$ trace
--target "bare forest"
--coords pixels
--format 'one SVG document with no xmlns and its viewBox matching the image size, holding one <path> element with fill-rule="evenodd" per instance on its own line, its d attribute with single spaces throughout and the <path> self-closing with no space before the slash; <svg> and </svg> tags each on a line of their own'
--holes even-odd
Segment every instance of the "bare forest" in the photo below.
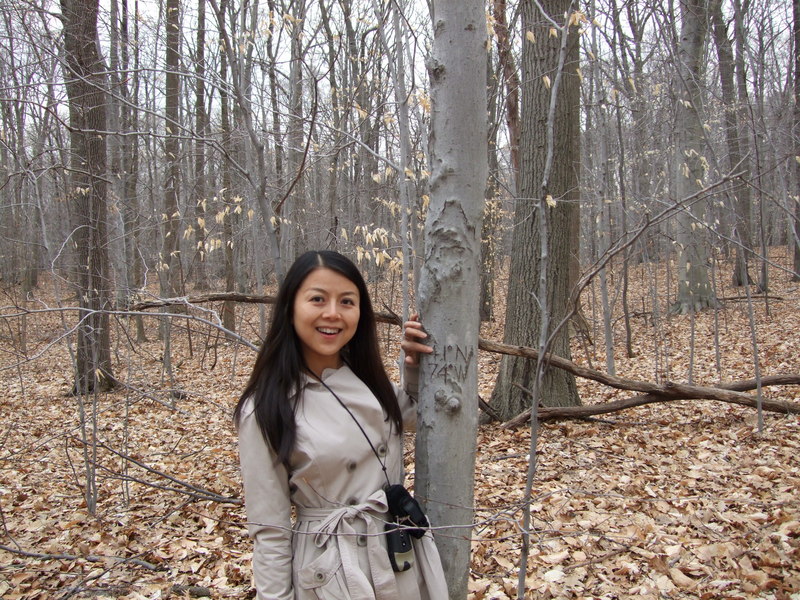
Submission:
<svg viewBox="0 0 800 600">
<path fill-rule="evenodd" d="M 231 417 L 267 325 L 276 288 L 294 257 L 309 249 L 333 249 L 352 257 L 366 277 L 378 317 L 384 364 L 397 381 L 401 321 L 419 310 L 437 352 L 421 366 L 420 420 L 431 426 L 406 436 L 407 484 L 415 488 L 432 520 L 454 600 L 672 598 L 798 600 L 800 591 L 800 0 L 318 0 L 6 0 L 0 4 L 0 381 L 5 392 L 0 399 L 0 597 L 12 600 L 79 599 L 254 598 L 236 438 Z M 434 382 L 453 383 L 445 402 Z"/>
</svg>

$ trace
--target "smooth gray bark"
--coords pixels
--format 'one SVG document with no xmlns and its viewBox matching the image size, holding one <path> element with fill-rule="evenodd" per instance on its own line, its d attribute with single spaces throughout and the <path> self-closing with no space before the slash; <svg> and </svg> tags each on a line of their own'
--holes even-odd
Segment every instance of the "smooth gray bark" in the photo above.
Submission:
<svg viewBox="0 0 800 600">
<path fill-rule="evenodd" d="M 435 352 L 422 358 L 417 437 L 416 490 L 434 526 L 447 528 L 436 539 L 443 561 L 451 599 L 463 600 L 467 595 L 474 494 L 474 468 L 477 425 L 477 363 L 479 328 L 480 242 L 481 220 L 487 171 L 486 29 L 483 2 L 476 0 L 437 0 L 434 4 L 434 45 L 428 67 L 431 84 L 432 105 L 430 147 L 431 161 L 431 198 L 427 216 L 425 257 L 419 286 L 421 314 Z"/>
</svg>

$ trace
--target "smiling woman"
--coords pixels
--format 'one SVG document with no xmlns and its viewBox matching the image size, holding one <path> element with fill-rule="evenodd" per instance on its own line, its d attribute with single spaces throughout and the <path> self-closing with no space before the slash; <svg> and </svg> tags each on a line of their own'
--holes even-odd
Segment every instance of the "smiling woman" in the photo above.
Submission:
<svg viewBox="0 0 800 600">
<path fill-rule="evenodd" d="M 254 541 L 253 568 L 257 598 L 274 600 L 336 598 L 439 600 L 448 596 L 440 559 L 424 514 L 395 508 L 394 503 L 414 509 L 414 501 L 403 488 L 403 425 L 415 425 L 419 352 L 430 353 L 421 324 L 415 320 L 407 321 L 402 345 L 405 355 L 402 390 L 392 385 L 384 369 L 377 339 L 375 319 L 366 284 L 353 262 L 336 252 L 320 251 L 302 254 L 289 269 L 278 293 L 269 330 L 234 415 L 237 426 L 249 532 Z"/>
<path fill-rule="evenodd" d="M 325 368 L 338 368 L 342 366 L 341 350 L 347 345 L 354 336 L 360 317 L 358 288 L 348 278 L 329 268 L 318 268 L 311 272 L 302 283 L 294 302 L 294 329 L 301 343 L 305 366 L 319 378 Z"/>
</svg>

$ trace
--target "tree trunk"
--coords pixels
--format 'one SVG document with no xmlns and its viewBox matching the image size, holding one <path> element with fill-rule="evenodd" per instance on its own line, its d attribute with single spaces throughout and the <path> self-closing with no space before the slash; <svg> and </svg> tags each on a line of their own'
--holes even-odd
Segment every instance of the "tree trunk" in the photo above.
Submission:
<svg viewBox="0 0 800 600">
<path fill-rule="evenodd" d="M 163 225 L 164 231 L 160 270 L 161 294 L 172 298 L 180 293 L 181 283 L 179 232 L 181 220 L 178 201 L 181 171 L 180 154 L 180 80 L 179 76 L 180 60 L 180 0 L 166 0 L 166 23 L 165 128 L 166 126 L 164 147 L 167 165 L 165 177 Z"/>
<path fill-rule="evenodd" d="M 434 526 L 449 527 L 437 540 L 452 600 L 467 598 L 474 495 L 474 464 L 477 428 L 477 359 L 479 330 L 478 293 L 481 251 L 480 246 L 481 217 L 487 173 L 486 26 L 482 0 L 434 0 L 433 17 L 434 45 L 428 67 L 431 85 L 431 197 L 426 223 L 426 249 L 420 284 L 420 309 L 435 353 L 422 357 L 416 445 L 416 490 Z"/>
<path fill-rule="evenodd" d="M 135 133 L 138 129 L 138 118 L 133 99 L 138 97 L 139 87 L 139 49 L 138 20 L 134 20 L 133 38 L 131 42 L 130 20 L 127 0 L 121 0 L 120 47 L 120 59 L 124 71 L 121 80 L 121 90 L 124 100 L 121 107 L 121 130 L 129 133 L 122 138 L 122 190 L 123 220 L 125 235 L 125 255 L 128 266 L 126 287 L 130 291 L 126 306 L 131 302 L 136 293 L 144 287 L 145 275 L 145 267 L 143 254 L 141 250 L 141 217 L 137 192 L 139 173 L 139 138 Z M 142 342 L 147 341 L 143 318 L 138 314 L 134 319 L 137 341 Z M 131 48 L 134 54 L 131 58 Z"/>
<path fill-rule="evenodd" d="M 194 58 L 195 70 L 195 132 L 197 137 L 194 142 L 194 200 L 196 221 L 193 225 L 195 233 L 194 269 L 196 288 L 202 290 L 206 290 L 210 288 L 206 264 L 207 251 L 206 246 L 206 216 L 207 198 L 205 156 L 206 137 L 208 132 L 208 118 L 205 107 L 205 12 L 206 0 L 197 0 L 197 22 L 196 53 Z"/>
<path fill-rule="evenodd" d="M 498 225 L 500 187 L 499 182 L 502 176 L 499 162 L 497 145 L 500 113 L 497 100 L 502 88 L 501 85 L 492 86 L 492 79 L 497 77 L 492 73 L 491 53 L 487 53 L 487 90 L 495 89 L 495 93 L 490 93 L 487 99 L 488 133 L 487 145 L 488 159 L 487 163 L 489 175 L 486 182 L 481 237 L 482 265 L 480 279 L 480 295 L 479 310 L 481 323 L 493 320 L 494 290 L 497 254 L 499 247 L 498 240 L 501 236 Z"/>
<path fill-rule="evenodd" d="M 546 277 L 548 285 L 546 303 L 549 308 L 550 336 L 570 310 L 569 297 L 576 274 L 570 272 L 577 264 L 578 242 L 575 222 L 578 211 L 579 120 L 578 36 L 576 27 L 570 28 L 564 72 L 557 72 L 561 40 L 550 35 L 551 24 L 542 15 L 532 0 L 523 3 L 523 32 L 532 32 L 535 42 L 526 41 L 523 47 L 523 79 L 521 138 L 520 195 L 516 203 L 504 341 L 511 344 L 539 347 L 541 315 L 535 295 L 540 275 L 541 257 L 540 224 L 533 199 L 556 204 L 547 207 L 548 221 L 546 244 L 549 250 Z M 491 405 L 506 420 L 530 407 L 530 400 L 514 384 L 531 388 L 536 369 L 534 362 L 516 357 L 503 357 Z M 546 369 L 540 395 L 546 405 L 575 405 L 580 403 L 574 376 L 554 369 Z M 554 145 L 549 149 L 546 142 L 550 101 L 550 88 L 556 77 L 563 77 L 552 124 Z M 570 358 L 568 327 L 562 326 L 552 339 L 550 351 L 565 358 Z M 564 15 L 570 8 L 570 0 L 548 0 L 540 3 L 548 15 Z M 552 152 L 552 168 L 548 181 L 543 180 L 548 151 Z"/>
<path fill-rule="evenodd" d="M 512 189 L 516 192 L 519 184 L 520 142 L 520 130 L 519 107 L 520 83 L 518 73 L 511 50 L 511 44 L 506 15 L 506 0 L 492 0 L 492 13 L 495 20 L 495 30 L 497 39 L 498 57 L 501 66 L 503 86 L 499 86 L 499 90 L 505 87 L 506 121 L 510 143 L 510 154 L 513 182 Z"/>
<path fill-rule="evenodd" d="M 291 182 L 286 204 L 276 213 L 291 221 L 291 235 L 283 235 L 284 255 L 290 259 L 306 250 L 305 233 L 299 222 L 300 215 L 306 204 L 305 175 L 305 129 L 306 115 L 304 115 L 304 86 L 302 73 L 304 68 L 304 28 L 306 20 L 306 8 L 307 0 L 293 2 L 292 18 L 293 24 L 290 31 L 291 58 L 289 68 L 289 125 L 287 133 L 288 151 L 287 157 L 289 178 Z M 307 135 L 311 135 L 310 130 Z"/>
<path fill-rule="evenodd" d="M 111 362 L 109 316 L 105 311 L 111 308 L 111 286 L 108 260 L 107 239 L 106 107 L 106 70 L 99 55 L 97 30 L 98 0 L 61 0 L 66 66 L 64 76 L 69 101 L 71 161 L 71 201 L 77 262 L 75 277 L 78 299 L 81 310 L 77 333 L 76 377 L 73 392 L 79 394 L 110 388 L 114 382 Z"/>
<path fill-rule="evenodd" d="M 331 17 L 323 1 L 319 6 L 322 16 L 322 24 L 325 30 L 327 45 L 327 63 L 328 75 L 331 97 L 332 127 L 335 132 L 341 131 L 347 104 L 347 95 L 340 92 L 337 77 L 337 53 L 335 45 L 337 39 L 331 28 Z M 328 224 L 328 231 L 324 246 L 328 249 L 337 250 L 339 243 L 339 215 L 336 202 L 339 195 L 340 156 L 343 152 L 340 148 L 342 142 L 338 135 L 328 168 L 327 189 L 326 194 L 325 219 Z"/>
<path fill-rule="evenodd" d="M 235 264 L 234 260 L 231 218 L 231 204 L 229 199 L 232 194 L 232 168 L 230 160 L 226 160 L 222 167 L 222 186 L 224 191 L 220 195 L 221 206 L 217 221 L 221 219 L 224 266 L 225 289 L 228 293 L 235 291 Z M 227 156 L 232 157 L 235 153 L 231 120 L 230 99 L 226 90 L 220 90 L 220 114 L 223 143 Z M 221 310 L 222 324 L 228 331 L 235 332 L 236 326 L 235 303 L 230 301 L 225 301 Z M 228 81 L 228 61 L 231 54 L 225 51 L 220 57 L 220 80 L 224 82 Z M 223 0 L 218 19 L 221 32 L 225 24 L 225 17 L 227 6 L 227 1 Z"/>
<path fill-rule="evenodd" d="M 794 107 L 793 116 L 795 159 L 793 163 L 795 175 L 795 188 L 797 192 L 794 205 L 793 234 L 791 241 L 794 249 L 793 254 L 793 281 L 800 281 L 800 159 L 796 158 L 800 156 L 800 0 L 793 0 L 794 74 Z"/>
<path fill-rule="evenodd" d="M 739 124 L 736 97 L 734 62 L 734 56 L 731 42 L 728 36 L 723 13 L 721 0 L 711 0 L 709 7 L 718 59 L 724 109 L 724 120 L 726 141 L 728 152 L 728 171 L 742 171 L 742 179 L 746 181 L 749 177 L 749 157 L 741 155 L 739 140 Z M 752 251 L 751 221 L 750 217 L 751 207 L 750 190 L 749 185 L 738 185 L 733 191 L 733 206 L 735 217 L 735 232 L 733 236 L 735 257 L 735 265 L 733 273 L 733 284 L 737 286 L 749 285 L 748 258 Z"/>
<path fill-rule="evenodd" d="M 125 307 L 131 295 L 127 285 L 129 279 L 125 243 L 125 227 L 123 213 L 118 203 L 124 196 L 124 179 L 123 175 L 124 163 L 123 155 L 124 141 L 123 118 L 125 92 L 122 79 L 123 70 L 120 59 L 120 50 L 121 46 L 120 29 L 121 19 L 118 0 L 111 0 L 109 10 L 109 49 L 108 56 L 109 88 L 107 114 L 107 128 L 112 134 L 107 137 L 107 147 L 110 194 L 109 228 L 110 250 L 110 265 L 116 285 L 116 305 Z"/>
<path fill-rule="evenodd" d="M 703 51 L 708 21 L 707 0 L 681 0 L 681 34 L 677 53 L 678 61 L 675 86 L 676 98 L 676 144 L 674 172 L 677 200 L 682 201 L 701 189 L 707 173 L 707 162 L 704 156 L 706 149 L 701 115 L 704 101 L 702 84 L 704 69 Z M 708 271 L 708 238 L 706 230 L 707 199 L 699 197 L 678 213 L 677 226 L 678 252 L 678 296 L 672 311 L 682 314 L 699 311 L 716 305 Z"/>
</svg>

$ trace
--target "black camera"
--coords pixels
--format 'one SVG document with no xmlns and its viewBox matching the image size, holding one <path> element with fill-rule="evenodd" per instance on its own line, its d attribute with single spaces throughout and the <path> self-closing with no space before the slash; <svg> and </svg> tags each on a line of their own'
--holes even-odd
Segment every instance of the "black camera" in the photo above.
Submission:
<svg viewBox="0 0 800 600">
<path fill-rule="evenodd" d="M 405 529 L 408 533 L 418 539 L 422 537 L 425 533 L 424 529 L 429 527 L 429 523 L 417 500 L 400 484 L 396 484 L 385 487 L 385 490 L 390 513 L 397 519 L 398 524 L 413 526 Z"/>
<path fill-rule="evenodd" d="M 414 563 L 414 555 L 412 543 L 407 529 L 401 527 L 394 523 L 388 523 L 384 526 L 387 539 L 387 550 L 391 565 L 395 572 L 403 572 L 411 568 Z"/>
</svg>

